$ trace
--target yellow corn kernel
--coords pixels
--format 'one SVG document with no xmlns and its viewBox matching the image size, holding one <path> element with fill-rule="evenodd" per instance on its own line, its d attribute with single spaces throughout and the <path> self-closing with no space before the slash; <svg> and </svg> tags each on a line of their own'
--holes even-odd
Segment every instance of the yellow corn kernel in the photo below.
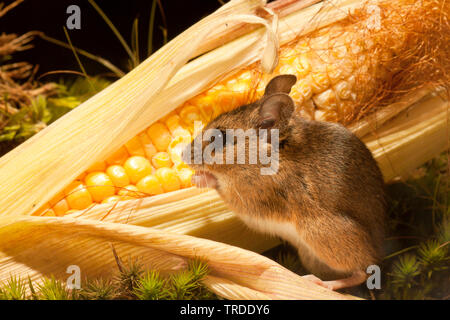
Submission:
<svg viewBox="0 0 450 320">
<path fill-rule="evenodd" d="M 302 97 L 303 95 L 303 100 L 308 100 L 312 97 L 313 91 L 311 84 L 310 77 L 306 77 L 308 78 L 298 80 L 296 84 L 292 87 L 291 92 L 296 93 L 294 92 L 298 92 Z"/>
<path fill-rule="evenodd" d="M 103 161 L 100 161 L 96 162 L 92 165 L 86 170 L 86 173 L 97 172 L 105 171 L 106 167 L 106 163 Z"/>
<path fill-rule="evenodd" d="M 231 108 L 233 109 L 246 104 L 248 103 L 249 94 L 251 89 L 250 87 L 251 85 L 250 80 L 240 80 L 228 85 L 228 89 L 232 92 L 234 93 L 233 107 Z"/>
<path fill-rule="evenodd" d="M 178 162 L 180 163 L 175 163 L 172 168 L 175 170 L 177 170 L 177 171 L 182 169 L 185 168 L 189 168 L 189 166 L 184 162 Z"/>
<path fill-rule="evenodd" d="M 168 153 L 166 152 L 158 152 L 157 154 L 153 156 L 152 161 L 153 166 L 157 169 L 159 168 L 166 167 L 170 167 L 172 166 L 172 162 L 170 157 Z"/>
<path fill-rule="evenodd" d="M 111 204 L 116 203 L 116 202 L 121 200 L 121 197 L 117 195 L 113 195 L 108 197 L 101 201 L 103 202 L 100 203 L 105 204 Z"/>
<path fill-rule="evenodd" d="M 118 196 L 120 196 L 122 201 L 124 198 L 128 199 L 137 199 L 143 196 L 142 195 L 142 194 L 135 185 L 129 185 L 125 187 L 120 189 L 118 192 Z"/>
<path fill-rule="evenodd" d="M 339 61 L 335 64 L 331 64 L 327 65 L 327 70 L 328 76 L 332 83 L 335 83 L 341 80 L 343 80 L 347 78 L 352 75 L 353 71 L 353 65 L 350 59 L 345 59 L 340 61 Z"/>
<path fill-rule="evenodd" d="M 122 147 L 120 148 L 109 156 L 106 160 L 106 163 L 109 165 L 122 165 L 130 156 L 128 153 L 128 152 L 125 147 Z"/>
<path fill-rule="evenodd" d="M 191 143 L 192 139 L 192 137 L 190 133 L 186 130 L 182 129 L 176 132 L 177 134 L 173 139 L 170 144 L 168 148 L 168 152 L 173 163 L 176 164 L 182 162 L 182 152 L 185 146 Z"/>
<path fill-rule="evenodd" d="M 297 70 L 293 65 L 289 65 L 288 64 L 280 66 L 279 71 L 280 74 L 290 74 L 298 76 L 297 75 Z"/>
<path fill-rule="evenodd" d="M 56 216 L 64 216 L 69 209 L 69 207 L 67 202 L 64 198 L 62 199 L 52 206 L 52 208 Z"/>
<path fill-rule="evenodd" d="M 183 121 L 188 127 L 189 129 L 194 128 L 194 122 L 196 121 L 200 121 L 204 122 L 199 111 L 197 107 L 189 104 L 185 104 L 181 109 L 179 113 L 180 117 Z"/>
<path fill-rule="evenodd" d="M 174 141 L 177 141 L 185 143 L 190 143 L 192 140 L 192 136 L 189 130 L 186 129 L 181 127 L 179 127 L 174 130 L 174 132 L 173 137 L 168 147 L 170 149 Z"/>
<path fill-rule="evenodd" d="M 180 181 L 177 174 L 174 169 L 164 167 L 160 168 L 155 171 L 155 175 L 158 179 L 162 186 L 165 192 L 175 191 L 176 190 L 180 189 L 181 185 Z"/>
<path fill-rule="evenodd" d="M 125 170 L 122 166 L 118 165 L 112 165 L 107 168 L 106 173 L 109 177 L 114 185 L 114 186 L 119 187 L 124 187 L 130 184 L 130 180 Z"/>
<path fill-rule="evenodd" d="M 79 181 L 73 181 L 64 191 L 66 196 L 66 200 L 71 210 L 72 209 L 81 210 L 85 209 L 91 205 L 93 201 L 91 195 L 84 184 Z"/>
<path fill-rule="evenodd" d="M 173 114 L 172 114 L 168 117 L 165 119 L 164 123 L 169 130 L 172 135 L 173 135 L 175 130 L 180 127 L 181 127 L 181 119 L 179 115 L 175 113 Z"/>
<path fill-rule="evenodd" d="M 250 85 L 251 81 L 249 78 L 248 80 L 242 79 L 237 79 L 233 81 L 228 83 L 227 85 L 228 89 L 235 93 L 239 93 L 246 94 L 250 89 Z"/>
<path fill-rule="evenodd" d="M 172 138 L 172 137 L 169 131 L 164 124 L 157 122 L 156 122 L 147 129 L 147 133 L 156 149 L 159 151 L 166 151 L 169 144 Z"/>
<path fill-rule="evenodd" d="M 252 70 L 246 69 L 242 71 L 238 74 L 238 79 L 242 80 L 246 80 L 251 81 L 253 78 L 253 74 Z"/>
<path fill-rule="evenodd" d="M 134 156 L 132 157 L 131 157 L 125 162 L 124 167 L 125 171 L 130 179 L 131 183 L 136 184 L 139 180 L 148 175 L 152 173 L 152 167 L 149 160 L 143 157 L 139 156 Z"/>
<path fill-rule="evenodd" d="M 299 78 L 302 78 L 309 74 L 311 70 L 311 66 L 309 62 L 309 60 L 306 54 L 303 53 L 296 57 L 293 63 L 294 67 L 296 68 L 297 74 Z"/>
<path fill-rule="evenodd" d="M 347 81 L 340 81 L 334 86 L 334 90 L 340 99 L 348 99 L 350 98 L 352 93 L 351 90 L 350 86 Z"/>
<path fill-rule="evenodd" d="M 179 141 L 176 143 L 184 143 L 188 144 L 191 143 L 192 139 L 192 136 L 189 130 L 179 127 L 174 132 L 173 138 L 170 144 L 169 145 L 169 149 L 172 144 L 174 140 Z"/>
<path fill-rule="evenodd" d="M 169 156 L 171 161 L 171 163 L 175 164 L 182 163 L 182 154 L 183 148 L 185 145 L 185 144 L 174 141 L 173 147 L 172 148 L 172 144 L 168 151 Z M 181 140 L 181 138 L 178 139 Z"/>
<path fill-rule="evenodd" d="M 148 175 L 140 180 L 137 184 L 136 186 L 139 191 L 146 194 L 153 195 L 160 194 L 164 192 L 164 191 L 161 184 L 157 178 L 153 175 Z"/>
<path fill-rule="evenodd" d="M 87 187 L 90 194 L 95 202 L 100 202 L 106 198 L 110 196 L 115 194 L 115 190 L 114 185 L 112 181 L 108 175 L 102 172 L 94 172 L 87 175 L 85 179 L 85 183 Z"/>
<path fill-rule="evenodd" d="M 53 206 L 61 200 L 65 198 L 65 195 L 63 191 L 62 191 L 58 193 L 48 202 L 50 206 Z"/>
<path fill-rule="evenodd" d="M 194 172 L 192 169 L 188 168 L 182 168 L 178 170 L 176 170 L 176 171 L 181 184 L 182 189 L 183 188 L 186 188 L 192 186 L 191 179 Z"/>
<path fill-rule="evenodd" d="M 145 132 L 143 132 L 138 135 L 138 136 L 141 143 L 145 152 L 145 156 L 149 159 L 151 159 L 157 152 L 157 151 L 150 138 Z"/>
<path fill-rule="evenodd" d="M 313 93 L 319 93 L 321 92 L 330 86 L 330 82 L 328 76 L 325 72 L 316 72 L 311 74 L 312 78 L 313 81 L 311 83 L 313 91 Z"/>
<path fill-rule="evenodd" d="M 236 97 L 235 98 L 236 93 L 229 89 L 229 88 L 222 85 L 219 85 L 215 87 L 216 90 L 211 92 L 212 96 L 214 97 L 216 102 L 214 106 L 219 106 L 222 111 L 223 112 L 227 112 L 234 109 L 234 108 L 238 107 Z"/>
<path fill-rule="evenodd" d="M 172 116 L 177 114 L 178 113 L 174 110 L 171 111 L 167 114 L 159 119 L 158 121 L 161 123 L 165 124 L 165 123 L 169 117 L 170 118 Z"/>
<path fill-rule="evenodd" d="M 278 67 L 285 65 L 293 65 L 293 63 L 295 59 L 296 55 L 295 53 L 290 55 L 289 56 L 289 52 L 288 54 L 283 54 L 283 57 L 280 56 Z"/>
<path fill-rule="evenodd" d="M 317 108 L 317 109 L 329 111 L 337 111 L 337 101 L 335 92 L 331 89 L 329 89 L 319 94 L 314 96 L 313 99 L 314 103 Z"/>
<path fill-rule="evenodd" d="M 292 88 L 290 94 L 289 94 L 294 101 L 297 106 L 302 105 L 304 101 L 304 97 L 296 88 Z"/>
<path fill-rule="evenodd" d="M 212 96 L 204 94 L 201 94 L 191 99 L 190 101 L 193 105 L 197 107 L 200 112 L 203 119 L 208 122 L 212 120 L 213 119 L 215 115 L 214 106 L 215 102 L 212 97 Z"/>
<path fill-rule="evenodd" d="M 291 61 L 292 57 L 294 57 L 297 55 L 297 51 L 293 48 L 288 47 L 286 48 L 280 52 L 279 63 L 281 64 L 285 64 Z"/>
<path fill-rule="evenodd" d="M 146 156 L 144 149 L 138 137 L 139 136 L 135 136 L 126 143 L 125 142 L 125 147 L 130 155 L 133 156 Z"/>
<path fill-rule="evenodd" d="M 212 119 L 213 119 L 224 112 L 225 110 L 222 106 L 222 102 L 220 98 L 220 92 L 225 93 L 223 92 L 228 91 L 228 93 L 224 96 L 228 97 L 229 91 L 224 85 L 216 85 L 205 93 L 206 96 L 210 98 L 213 102 L 211 105 L 213 112 Z"/>
</svg>

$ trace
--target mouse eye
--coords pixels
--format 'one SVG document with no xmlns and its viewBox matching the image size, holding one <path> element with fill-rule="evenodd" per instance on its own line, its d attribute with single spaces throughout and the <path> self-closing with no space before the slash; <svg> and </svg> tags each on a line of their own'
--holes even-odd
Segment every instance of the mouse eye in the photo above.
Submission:
<svg viewBox="0 0 450 320">
<path fill-rule="evenodd" d="M 221 136 L 222 140 L 222 146 L 225 146 L 227 142 L 226 140 L 227 138 L 226 132 L 222 130 L 220 130 L 220 132 L 219 136 Z"/>
<path fill-rule="evenodd" d="M 216 149 L 218 147 L 224 147 L 226 144 L 226 135 L 225 131 L 221 130 L 219 130 L 219 131 L 214 137 L 214 138 L 213 142 L 216 143 L 216 138 L 218 143 L 220 142 L 220 145 L 216 145 Z"/>
</svg>

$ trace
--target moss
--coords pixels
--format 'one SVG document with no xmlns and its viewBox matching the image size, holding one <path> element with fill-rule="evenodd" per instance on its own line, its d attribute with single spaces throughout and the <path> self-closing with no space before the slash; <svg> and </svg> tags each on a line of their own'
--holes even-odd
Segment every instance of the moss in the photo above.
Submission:
<svg viewBox="0 0 450 320">
<path fill-rule="evenodd" d="M 212 299 L 219 298 L 202 284 L 202 280 L 209 272 L 207 264 L 199 260 L 189 261 L 187 268 L 164 277 L 160 275 L 158 271 L 144 268 L 137 259 L 129 257 L 127 264 L 119 259 L 118 272 L 112 279 L 85 279 L 80 289 L 69 290 L 64 282 L 58 280 L 54 277 L 43 278 L 40 284 L 35 285 L 28 278 L 28 294 L 26 281 L 17 277 L 12 276 L 8 281 L 0 286 L 0 300 L 107 300 L 123 299 L 142 300 L 160 300 L 187 299 L 191 300 Z"/>
</svg>

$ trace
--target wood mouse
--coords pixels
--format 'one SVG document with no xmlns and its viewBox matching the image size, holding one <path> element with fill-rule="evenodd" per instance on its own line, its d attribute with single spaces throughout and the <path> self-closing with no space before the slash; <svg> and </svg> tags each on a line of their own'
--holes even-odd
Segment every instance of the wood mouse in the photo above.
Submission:
<svg viewBox="0 0 450 320">
<path fill-rule="evenodd" d="M 254 129 L 260 135 L 259 129 L 278 130 L 278 168 L 275 174 L 261 174 L 262 163 L 249 164 L 250 139 L 245 139 L 246 163 L 194 163 L 195 148 L 201 147 L 204 152 L 209 143 L 202 141 L 196 145 L 195 140 L 183 150 L 183 157 L 196 172 L 192 181 L 197 187 L 214 187 L 226 203 L 251 229 L 280 237 L 296 247 L 302 263 L 312 274 L 304 278 L 330 289 L 335 290 L 360 284 L 367 279 L 367 266 L 379 263 L 383 255 L 382 248 L 385 230 L 386 208 L 383 177 L 370 151 L 356 136 L 340 124 L 302 119 L 295 111 L 295 103 L 288 95 L 297 78 L 292 75 L 278 75 L 267 84 L 263 97 L 257 101 L 220 115 L 203 128 L 202 135 L 210 129 L 218 129 L 223 139 L 221 145 L 224 159 L 227 150 L 233 149 L 236 161 L 237 147 L 236 139 L 227 142 L 227 129 Z M 276 150 L 273 140 L 268 140 L 265 146 L 268 150 Z M 195 139 L 204 137 L 200 135 Z"/>
</svg>

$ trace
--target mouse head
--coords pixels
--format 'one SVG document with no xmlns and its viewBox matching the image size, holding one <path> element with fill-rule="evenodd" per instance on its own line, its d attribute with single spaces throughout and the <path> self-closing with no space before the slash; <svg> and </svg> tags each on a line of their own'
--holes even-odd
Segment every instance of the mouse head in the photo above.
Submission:
<svg viewBox="0 0 450 320">
<path fill-rule="evenodd" d="M 267 84 L 263 97 L 254 103 L 242 106 L 229 112 L 221 114 L 204 127 L 201 133 L 196 136 L 194 140 L 183 152 L 183 160 L 196 171 L 193 181 L 199 187 L 223 188 L 228 179 L 248 179 L 261 174 L 260 169 L 267 166 L 267 157 L 263 162 L 260 149 L 264 147 L 265 155 L 269 154 L 274 150 L 273 143 L 278 143 L 287 137 L 289 133 L 289 123 L 295 108 L 294 102 L 288 95 L 297 78 L 292 75 L 280 75 L 275 77 Z"/>
</svg>

